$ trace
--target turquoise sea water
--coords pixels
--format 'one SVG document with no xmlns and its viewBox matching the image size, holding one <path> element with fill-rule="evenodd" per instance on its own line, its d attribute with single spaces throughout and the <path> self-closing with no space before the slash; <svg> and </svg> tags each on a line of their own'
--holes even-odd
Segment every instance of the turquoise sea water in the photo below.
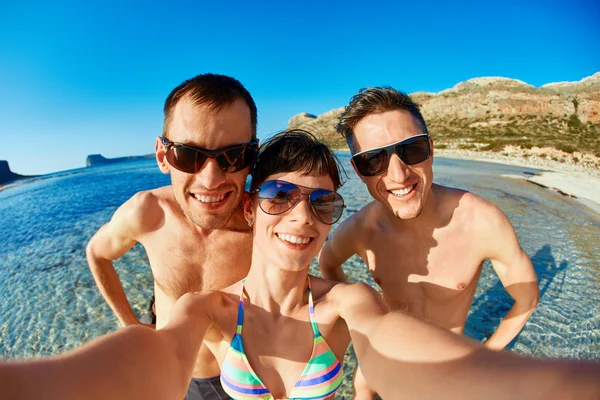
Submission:
<svg viewBox="0 0 600 400">
<path fill-rule="evenodd" d="M 168 176 L 162 175 L 153 160 L 139 161 L 78 170 L 6 189 L 0 193 L 0 359 L 25 358 L 62 352 L 118 328 L 117 320 L 97 289 L 85 261 L 85 246 L 97 229 L 109 220 L 114 210 L 136 192 L 169 184 Z M 503 178 L 503 174 L 514 175 L 533 174 L 535 170 L 478 162 L 437 158 L 434 164 L 435 182 L 465 189 L 492 201 L 503 210 L 514 226 L 523 248 L 531 258 L 539 279 L 542 297 L 538 308 L 511 347 L 513 351 L 541 357 L 600 358 L 600 217 L 574 200 L 519 179 Z M 479 340 L 490 335 L 512 303 L 490 266 L 486 263 L 467 322 L 466 333 Z M 115 263 L 133 309 L 142 314 L 152 294 L 152 279 L 143 248 L 138 245 Z M 344 219 L 370 201 L 370 196 L 349 165 L 347 153 L 340 153 L 350 177 L 341 191 L 348 205 Z M 345 268 L 352 279 L 373 283 L 363 263 L 356 257 L 348 261 Z M 350 393 L 347 381 L 339 398 Z M 350 372 L 353 363 L 349 361 L 344 369 Z M 311 272 L 319 274 L 314 264 Z"/>
</svg>

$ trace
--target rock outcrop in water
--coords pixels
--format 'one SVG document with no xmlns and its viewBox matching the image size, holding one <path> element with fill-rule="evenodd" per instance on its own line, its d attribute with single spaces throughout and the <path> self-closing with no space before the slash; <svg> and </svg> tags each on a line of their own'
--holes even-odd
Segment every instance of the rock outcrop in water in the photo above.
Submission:
<svg viewBox="0 0 600 400">
<path fill-rule="evenodd" d="M 581 159 L 581 155 L 573 156 L 577 151 L 596 160 L 600 155 L 600 72 L 576 82 L 549 83 L 538 88 L 519 80 L 499 77 L 474 78 L 437 93 L 416 92 L 410 96 L 421 105 L 422 112 L 437 146 L 441 148 L 455 148 L 476 150 L 503 151 L 507 146 L 518 147 L 526 150 L 535 147 L 553 149 L 562 154 L 570 155 L 573 160 Z M 319 133 L 327 143 L 335 148 L 345 148 L 345 142 L 335 131 L 335 125 L 344 108 L 338 108 L 314 118 L 309 114 L 303 113 L 291 118 L 287 127 L 302 127 Z"/>
<path fill-rule="evenodd" d="M 10 169 L 8 162 L 5 160 L 0 160 L 0 185 L 2 185 L 16 181 L 22 179 L 34 177 L 35 176 L 26 176 L 14 173 Z"/>
<path fill-rule="evenodd" d="M 145 159 L 151 159 L 155 157 L 154 153 L 141 156 L 132 156 L 113 158 L 106 158 L 100 154 L 93 154 L 87 156 L 86 162 L 86 166 L 88 167 L 100 165 L 104 165 L 118 163 L 133 161 Z"/>
</svg>

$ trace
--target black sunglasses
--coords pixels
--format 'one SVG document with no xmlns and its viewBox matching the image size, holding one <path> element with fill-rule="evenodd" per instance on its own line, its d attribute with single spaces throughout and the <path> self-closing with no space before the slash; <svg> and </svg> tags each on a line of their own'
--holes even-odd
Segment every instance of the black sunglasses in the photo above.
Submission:
<svg viewBox="0 0 600 400">
<path fill-rule="evenodd" d="M 293 208 L 299 201 L 301 197 L 305 195 L 309 197 L 309 205 L 311 210 L 320 221 L 328 225 L 332 225 L 339 220 L 345 207 L 343 197 L 336 192 L 324 189 L 314 189 L 310 194 L 302 193 L 300 188 L 313 189 L 280 180 L 271 180 L 263 183 L 260 188 L 255 190 L 254 192 L 258 191 L 259 206 L 263 212 L 272 215 L 276 215 L 281 214 Z"/>
<path fill-rule="evenodd" d="M 428 133 L 413 136 L 398 142 L 389 145 L 367 150 L 356 154 L 352 158 L 355 166 L 359 173 L 364 176 L 375 176 L 383 173 L 388 169 L 390 158 L 393 153 L 397 154 L 401 161 L 407 165 L 414 165 L 422 162 L 426 160 L 430 157 L 430 142 Z"/>
<path fill-rule="evenodd" d="M 208 158 L 214 158 L 223 172 L 236 172 L 254 164 L 256 160 L 258 152 L 258 141 L 252 141 L 248 143 L 237 144 L 213 150 L 170 141 L 164 137 L 161 137 L 161 141 L 167 150 L 165 154 L 167 160 L 174 168 L 185 173 L 194 174 L 201 170 Z"/>
</svg>

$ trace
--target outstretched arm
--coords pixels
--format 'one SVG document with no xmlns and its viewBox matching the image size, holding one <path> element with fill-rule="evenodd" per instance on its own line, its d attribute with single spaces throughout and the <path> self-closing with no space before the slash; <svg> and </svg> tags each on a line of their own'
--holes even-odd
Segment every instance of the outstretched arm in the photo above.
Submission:
<svg viewBox="0 0 600 400">
<path fill-rule="evenodd" d="M 318 256 L 318 262 L 322 275 L 325 279 L 342 282 L 346 282 L 346 276 L 343 271 L 342 264 L 356 252 L 358 240 L 360 232 L 357 228 L 358 218 L 357 213 L 346 220 L 336 229 L 331 238 L 327 240 L 324 246 Z"/>
<path fill-rule="evenodd" d="M 504 317 L 493 335 L 486 341 L 485 345 L 490 348 L 496 350 L 502 349 L 512 341 L 519 333 L 536 308 L 540 297 L 538 281 L 534 269 L 528 256 L 520 247 L 516 234 L 512 226 L 500 209 L 486 202 L 482 206 L 482 216 L 479 220 L 478 227 L 478 239 L 484 252 L 481 257 L 489 258 L 497 274 L 508 293 L 515 301 L 512 307 Z"/>
<path fill-rule="evenodd" d="M 476 342 L 398 312 L 385 313 L 385 307 L 376 291 L 364 284 L 351 284 L 337 292 L 341 300 L 340 314 L 347 323 L 361 368 L 368 383 L 383 398 L 397 398 L 399 393 L 408 398 L 431 399 L 443 398 L 448 399 L 534 399 L 559 398 L 596 399 L 600 397 L 600 383 L 597 379 L 600 373 L 600 364 L 579 362 L 539 360 L 520 357 L 510 353 L 490 351 Z"/>
<path fill-rule="evenodd" d="M 87 259 L 90 270 L 101 293 L 123 326 L 140 324 L 129 303 L 112 261 L 122 256 L 136 244 L 138 236 L 148 230 L 162 214 L 161 210 L 154 195 L 148 192 L 141 192 L 134 196 L 117 209 L 111 220 L 97 231 L 88 244 L 86 250 Z"/>
<path fill-rule="evenodd" d="M 42 397 L 48 400 L 79 399 L 169 399 L 184 398 L 193 370 L 194 363 L 204 336 L 210 325 L 210 321 L 201 303 L 188 294 L 178 300 L 172 312 L 169 324 L 163 329 L 157 331 L 138 326 L 131 326 L 97 339 L 73 351 L 51 358 L 29 361 L 0 363 L 0 399 L 30 399 Z"/>
</svg>

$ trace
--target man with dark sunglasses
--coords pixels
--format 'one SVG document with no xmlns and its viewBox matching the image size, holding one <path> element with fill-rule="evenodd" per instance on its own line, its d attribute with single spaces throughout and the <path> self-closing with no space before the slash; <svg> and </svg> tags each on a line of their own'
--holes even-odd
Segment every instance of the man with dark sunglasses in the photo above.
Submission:
<svg viewBox="0 0 600 400">
<path fill-rule="evenodd" d="M 257 108 L 250 94 L 239 81 L 227 76 L 212 74 L 204 74 L 185 81 L 170 93 L 164 105 L 164 126 L 162 135 L 156 138 L 155 151 L 159 169 L 171 177 L 171 185 L 152 190 L 139 192 L 117 209 L 111 220 L 94 235 L 87 246 L 87 258 L 92 273 L 101 292 L 123 326 L 140 324 L 129 303 L 112 262 L 124 254 L 137 243 L 141 243 L 146 251 L 154 279 L 155 312 L 155 327 L 160 328 L 166 325 L 172 307 L 180 296 L 189 292 L 223 289 L 246 276 L 251 260 L 251 231 L 244 217 L 241 201 L 247 176 L 257 156 L 258 144 L 256 137 Z M 218 364 L 208 349 L 203 346 L 200 350 L 186 399 L 228 398 L 220 385 Z"/>
<path fill-rule="evenodd" d="M 489 259 L 505 288 L 515 303 L 485 345 L 493 349 L 502 349 L 519 333 L 534 310 L 539 299 L 539 290 L 536 275 L 529 259 L 520 246 L 513 227 L 502 212 L 492 204 L 468 192 L 433 184 L 433 143 L 418 105 L 407 95 L 388 87 L 365 88 L 354 96 L 342 114 L 336 128 L 346 139 L 352 153 L 351 163 L 375 200 L 353 215 L 338 227 L 319 255 L 319 264 L 324 277 L 333 280 L 346 280 L 341 266 L 352 254 L 358 254 L 367 265 L 391 309 L 401 309 L 415 316 L 457 333 L 462 334 L 484 259 Z M 355 399 L 370 399 L 374 396 L 358 369 L 355 379 Z"/>
</svg>

